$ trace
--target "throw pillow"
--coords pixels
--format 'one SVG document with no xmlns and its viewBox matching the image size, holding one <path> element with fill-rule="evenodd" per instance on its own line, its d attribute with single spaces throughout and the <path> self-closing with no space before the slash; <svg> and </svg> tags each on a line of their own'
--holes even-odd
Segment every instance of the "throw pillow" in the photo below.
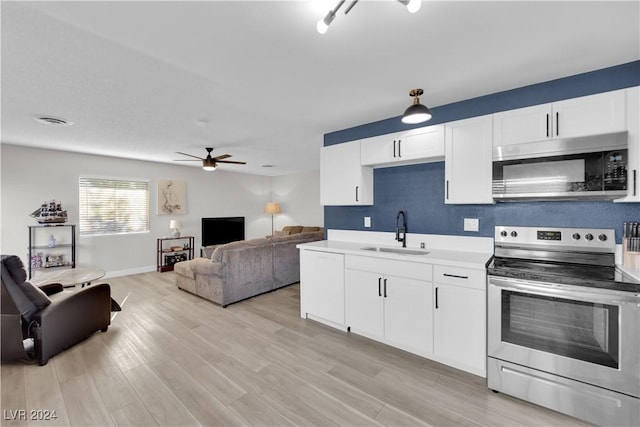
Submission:
<svg viewBox="0 0 640 427">
<path fill-rule="evenodd" d="M 301 232 L 302 233 L 315 232 L 320 231 L 318 227 L 303 226 Z"/>
<path fill-rule="evenodd" d="M 273 237 L 278 237 L 287 236 L 290 234 L 289 230 L 279 230 L 274 232 Z"/>
</svg>

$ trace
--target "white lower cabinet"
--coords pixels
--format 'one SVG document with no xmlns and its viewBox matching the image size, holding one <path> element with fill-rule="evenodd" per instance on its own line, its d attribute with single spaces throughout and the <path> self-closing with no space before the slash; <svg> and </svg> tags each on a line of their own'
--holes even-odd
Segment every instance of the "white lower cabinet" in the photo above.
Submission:
<svg viewBox="0 0 640 427">
<path fill-rule="evenodd" d="M 347 255 L 345 262 L 345 300 L 346 324 L 352 332 L 372 338 L 420 355 L 432 354 L 433 340 L 431 327 L 432 305 L 432 267 L 428 264 L 386 260 L 382 259 Z"/>
<path fill-rule="evenodd" d="M 307 250 L 300 250 L 300 283 L 301 317 L 305 318 L 309 317 L 327 324 L 327 321 L 334 326 L 344 325 L 345 321 L 344 290 L 344 254 Z"/>
<path fill-rule="evenodd" d="M 434 355 L 437 360 L 448 365 L 474 373 L 481 376 L 486 376 L 486 310 L 485 271 L 481 270 L 435 265 L 434 270 L 434 314 L 433 319 L 434 329 Z"/>
<path fill-rule="evenodd" d="M 486 377 L 486 272 L 484 268 L 463 268 L 366 256 L 308 250 L 301 250 L 301 316 L 314 319 L 333 327 L 344 329 L 459 369 L 478 375 Z"/>
</svg>

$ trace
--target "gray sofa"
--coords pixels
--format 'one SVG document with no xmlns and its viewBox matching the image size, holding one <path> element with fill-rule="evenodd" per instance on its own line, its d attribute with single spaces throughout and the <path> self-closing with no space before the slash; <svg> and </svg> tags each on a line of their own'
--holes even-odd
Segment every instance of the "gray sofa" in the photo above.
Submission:
<svg viewBox="0 0 640 427">
<path fill-rule="evenodd" d="M 300 273 L 299 252 L 295 245 L 307 242 L 321 240 L 325 237 L 322 227 L 289 226 L 269 237 L 238 241 L 212 247 L 203 248 L 203 254 L 210 257 L 200 257 L 192 260 L 179 262 L 174 265 L 177 287 L 214 302 L 224 307 L 232 303 L 274 290 L 299 281 Z"/>
</svg>

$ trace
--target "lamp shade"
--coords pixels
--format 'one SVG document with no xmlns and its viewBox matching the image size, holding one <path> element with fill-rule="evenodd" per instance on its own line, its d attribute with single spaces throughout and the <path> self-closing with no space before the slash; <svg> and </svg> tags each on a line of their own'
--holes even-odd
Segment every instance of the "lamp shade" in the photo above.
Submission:
<svg viewBox="0 0 640 427">
<path fill-rule="evenodd" d="M 181 224 L 179 220 L 171 220 L 170 223 L 170 229 L 177 229 L 181 227 Z"/>
<path fill-rule="evenodd" d="M 281 212 L 281 208 L 279 204 L 279 203 L 274 202 L 270 202 L 265 205 L 265 206 L 264 212 L 267 214 L 272 214 L 270 215 L 282 213 Z"/>
<path fill-rule="evenodd" d="M 425 105 L 417 103 L 412 105 L 406 109 L 402 117 L 402 122 L 408 124 L 413 124 L 425 122 L 431 119 L 432 116 L 429 109 Z"/>
<path fill-rule="evenodd" d="M 414 98 L 412 105 L 406 109 L 402 117 L 401 121 L 406 124 L 415 124 L 425 122 L 432 118 L 429 108 L 422 104 L 420 104 L 419 96 L 420 96 L 424 93 L 423 90 L 418 88 L 410 91 L 410 96 Z"/>
</svg>

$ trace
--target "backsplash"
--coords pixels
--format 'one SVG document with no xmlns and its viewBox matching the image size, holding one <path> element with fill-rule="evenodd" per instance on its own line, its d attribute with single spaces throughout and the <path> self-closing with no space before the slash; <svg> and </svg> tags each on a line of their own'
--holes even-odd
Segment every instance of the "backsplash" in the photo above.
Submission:
<svg viewBox="0 0 640 427">
<path fill-rule="evenodd" d="M 336 229 L 380 231 L 394 231 L 396 227 L 396 216 L 398 209 L 406 212 L 408 233 L 440 234 L 493 237 L 495 225 L 576 227 L 595 228 L 612 228 L 616 230 L 616 241 L 621 244 L 622 224 L 626 221 L 640 220 L 640 203 L 618 204 L 608 201 L 507 202 L 490 205 L 444 205 L 444 162 L 426 164 L 378 169 L 374 170 L 374 197 L 375 205 L 347 207 L 339 206 L 325 206 L 324 219 L 325 229 Z M 463 218 L 479 218 L 479 232 L 463 232 Z M 366 215 L 371 217 L 372 228 L 365 228 L 363 219 Z"/>
<path fill-rule="evenodd" d="M 600 228 L 612 228 L 616 230 L 616 242 L 621 243 L 623 221 L 640 221 L 640 203 L 623 204 L 604 201 L 511 202 L 492 205 L 448 205 L 444 203 L 444 162 L 378 169 L 374 171 L 374 206 L 324 206 L 324 229 L 336 229 L 382 231 L 394 231 L 396 227 L 395 219 L 398 210 L 405 210 L 409 233 L 443 234 L 493 237 L 494 225 L 541 226 Z M 431 108 L 434 118 L 428 125 L 442 123 L 532 105 L 640 85 L 640 60 L 631 63 L 455 103 Z M 324 146 L 413 128 L 401 123 L 399 116 L 389 119 L 326 134 L 324 140 Z M 463 232 L 463 218 L 479 218 L 479 232 Z M 363 227 L 365 215 L 371 217 L 371 228 Z"/>
</svg>

